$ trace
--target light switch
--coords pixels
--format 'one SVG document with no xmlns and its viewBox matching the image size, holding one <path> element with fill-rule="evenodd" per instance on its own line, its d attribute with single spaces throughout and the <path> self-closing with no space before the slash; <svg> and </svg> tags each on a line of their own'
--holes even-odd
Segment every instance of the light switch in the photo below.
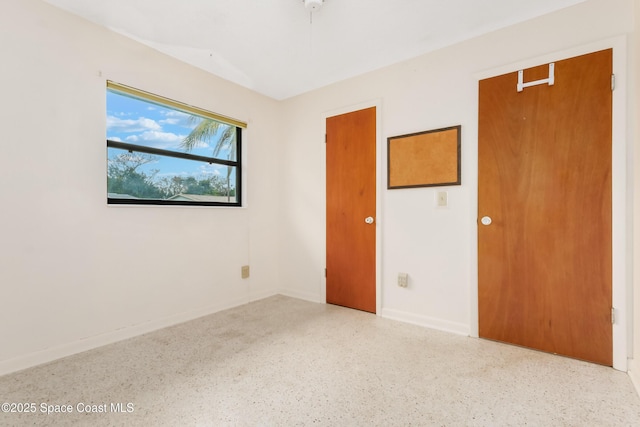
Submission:
<svg viewBox="0 0 640 427">
<path fill-rule="evenodd" d="M 448 205 L 448 193 L 445 191 L 438 191 L 436 194 L 436 206 L 441 207 L 447 207 Z"/>
</svg>

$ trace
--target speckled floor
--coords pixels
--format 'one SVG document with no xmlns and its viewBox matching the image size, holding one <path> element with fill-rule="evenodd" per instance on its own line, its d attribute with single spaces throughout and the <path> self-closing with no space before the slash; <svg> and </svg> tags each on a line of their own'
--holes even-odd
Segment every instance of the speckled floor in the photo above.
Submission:
<svg viewBox="0 0 640 427">
<path fill-rule="evenodd" d="M 384 319 L 363 312 L 277 296 L 0 378 L 0 402 L 35 403 L 35 414 L 0 413 L 0 425 L 15 426 L 29 425 L 218 426 L 640 426 L 640 400 L 627 375 L 609 368 L 493 342 L 458 336 Z M 73 412 L 45 414 L 47 410 L 68 409 Z"/>
</svg>

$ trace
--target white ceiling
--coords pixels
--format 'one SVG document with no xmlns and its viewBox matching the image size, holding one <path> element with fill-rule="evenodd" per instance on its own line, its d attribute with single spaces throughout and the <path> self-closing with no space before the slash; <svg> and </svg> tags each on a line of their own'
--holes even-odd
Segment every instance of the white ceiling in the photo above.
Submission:
<svg viewBox="0 0 640 427">
<path fill-rule="evenodd" d="M 581 2 L 586 0 L 326 0 L 322 8 L 311 15 L 300 0 L 43 0 L 127 36 L 183 61 L 268 96 L 280 100 L 438 49 L 442 47 Z"/>
</svg>

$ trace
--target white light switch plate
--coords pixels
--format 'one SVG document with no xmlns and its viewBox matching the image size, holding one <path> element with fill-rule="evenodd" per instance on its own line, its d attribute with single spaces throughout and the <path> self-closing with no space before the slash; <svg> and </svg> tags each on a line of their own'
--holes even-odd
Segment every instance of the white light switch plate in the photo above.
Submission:
<svg viewBox="0 0 640 427">
<path fill-rule="evenodd" d="M 448 193 L 445 191 L 438 191 L 436 194 L 436 206 L 439 207 L 447 207 L 448 205 Z"/>
</svg>

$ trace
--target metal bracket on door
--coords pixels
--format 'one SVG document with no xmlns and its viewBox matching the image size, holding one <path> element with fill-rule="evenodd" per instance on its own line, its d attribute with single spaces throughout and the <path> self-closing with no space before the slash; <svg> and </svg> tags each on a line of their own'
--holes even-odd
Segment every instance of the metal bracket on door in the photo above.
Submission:
<svg viewBox="0 0 640 427">
<path fill-rule="evenodd" d="M 549 77 L 546 79 L 542 79 L 530 82 L 524 83 L 524 70 L 519 70 L 518 75 L 517 92 L 522 92 L 524 88 L 532 86 L 537 85 L 548 83 L 549 86 L 554 85 L 555 78 L 554 77 L 555 64 L 550 62 L 549 67 Z"/>
</svg>

